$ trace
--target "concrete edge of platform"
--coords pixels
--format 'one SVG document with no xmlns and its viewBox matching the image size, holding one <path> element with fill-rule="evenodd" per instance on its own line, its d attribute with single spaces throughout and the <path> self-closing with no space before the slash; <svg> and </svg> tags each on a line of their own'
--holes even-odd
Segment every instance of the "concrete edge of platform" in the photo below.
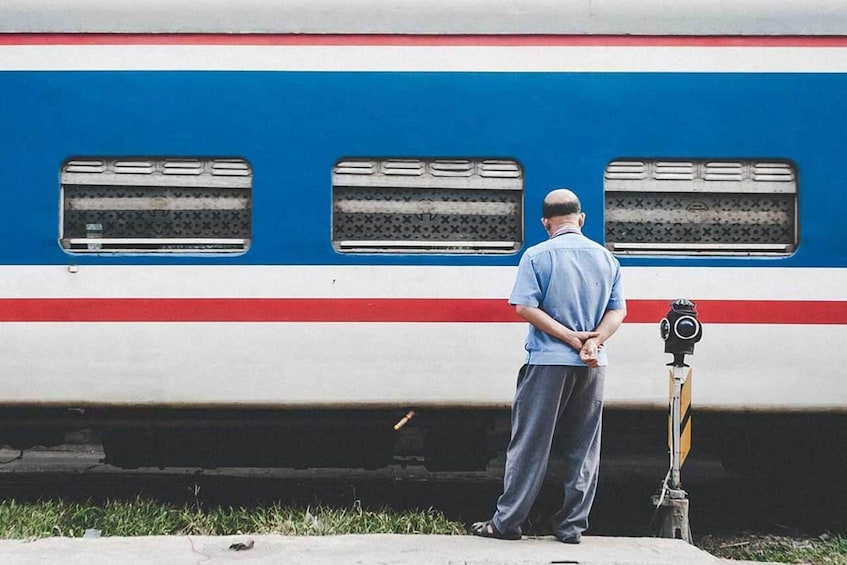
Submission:
<svg viewBox="0 0 847 565">
<path fill-rule="evenodd" d="M 561 544 L 552 537 L 536 538 L 526 537 L 519 541 L 503 541 L 466 536 L 366 534 L 361 535 L 313 536 L 242 535 L 230 536 L 164 536 L 152 537 L 48 538 L 33 540 L 0 540 L 0 562 L 16 565 L 26 565 L 46 562 L 66 565 L 135 564 L 157 563 L 175 564 L 195 564 L 200 560 L 205 564 L 241 562 L 259 564 L 335 565 L 353 562 L 364 564 L 391 562 L 412 565 L 436 563 L 463 565 L 491 565 L 569 563 L 584 565 L 708 565 L 731 564 L 680 540 L 648 538 L 585 537 L 580 545 Z"/>
</svg>

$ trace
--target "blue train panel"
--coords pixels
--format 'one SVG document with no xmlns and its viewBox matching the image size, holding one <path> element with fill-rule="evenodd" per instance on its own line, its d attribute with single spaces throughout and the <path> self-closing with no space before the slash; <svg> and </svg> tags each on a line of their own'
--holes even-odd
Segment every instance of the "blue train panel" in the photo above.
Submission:
<svg viewBox="0 0 847 565">
<path fill-rule="evenodd" d="M 847 77 L 841 74 L 635 73 L 541 73 L 126 71 L 0 72 L 4 104 L 0 112 L 0 158 L 9 165 L 0 172 L 0 186 L 6 203 L 0 210 L 1 264 L 330 264 L 515 265 L 519 255 L 427 254 L 411 255 L 341 254 L 331 247 L 331 170 L 344 157 L 507 158 L 520 162 L 525 173 L 526 244 L 543 239 L 542 227 L 534 221 L 542 195 L 552 187 L 566 185 L 580 192 L 588 219 L 586 234 L 603 240 L 603 171 L 612 160 L 626 157 L 783 159 L 792 162 L 798 175 L 800 241 L 796 253 L 780 258 L 700 257 L 622 257 L 623 265 L 844 267 L 847 262 L 847 241 L 841 222 L 841 194 L 847 172 L 841 165 L 847 134 Z M 248 160 L 253 170 L 253 238 L 249 252 L 238 256 L 81 256 L 64 253 L 57 241 L 59 217 L 59 172 L 63 162 L 77 156 L 140 156 L 237 156 Z"/>
</svg>

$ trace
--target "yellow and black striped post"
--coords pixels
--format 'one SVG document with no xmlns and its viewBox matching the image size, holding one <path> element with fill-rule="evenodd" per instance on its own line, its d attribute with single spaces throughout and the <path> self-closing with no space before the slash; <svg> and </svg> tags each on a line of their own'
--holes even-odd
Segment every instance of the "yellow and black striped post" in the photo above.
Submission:
<svg viewBox="0 0 847 565">
<path fill-rule="evenodd" d="M 691 527 L 688 522 L 688 494 L 681 488 L 680 471 L 691 448 L 691 368 L 685 364 L 685 355 L 694 355 L 694 346 L 703 336 L 703 327 L 697 319 L 697 311 L 694 302 L 681 298 L 672 302 L 670 311 L 659 323 L 659 334 L 665 343 L 665 352 L 673 355 L 670 374 L 670 405 L 668 411 L 668 446 L 670 450 L 671 467 L 663 482 L 660 494 L 653 496 L 653 503 L 656 507 L 656 516 L 661 515 L 661 525 L 658 533 L 660 537 L 681 539 L 691 543 Z"/>
<path fill-rule="evenodd" d="M 690 367 L 673 365 L 669 374 L 670 385 L 668 442 L 671 456 L 671 488 L 680 488 L 681 484 L 680 470 L 684 464 L 691 447 L 692 432 L 691 409 L 691 389 L 692 373 Z"/>
<path fill-rule="evenodd" d="M 685 540 L 691 544 L 692 540 L 688 515 L 689 503 L 686 492 L 681 488 L 680 470 L 686 459 L 691 447 L 691 369 L 685 363 L 685 355 L 693 355 L 694 345 L 702 338 L 702 326 L 697 319 L 695 303 L 685 299 L 679 299 L 671 303 L 671 310 L 659 323 L 660 335 L 665 343 L 665 353 L 673 354 L 673 362 L 668 364 L 671 368 L 670 375 L 669 424 L 668 439 L 670 458 L 670 469 L 663 482 L 660 494 L 654 496 L 652 500 L 656 508 L 655 516 L 661 516 L 661 524 L 658 531 L 658 536 Z"/>
<path fill-rule="evenodd" d="M 663 485 L 661 494 L 653 497 L 653 502 L 661 519 L 657 535 L 661 537 L 680 539 L 692 544 L 691 530 L 688 518 L 689 502 L 687 494 L 681 487 L 680 470 L 691 448 L 691 369 L 681 361 L 671 366 L 670 377 L 669 421 L 668 441 L 670 456 L 670 469 Z"/>
</svg>

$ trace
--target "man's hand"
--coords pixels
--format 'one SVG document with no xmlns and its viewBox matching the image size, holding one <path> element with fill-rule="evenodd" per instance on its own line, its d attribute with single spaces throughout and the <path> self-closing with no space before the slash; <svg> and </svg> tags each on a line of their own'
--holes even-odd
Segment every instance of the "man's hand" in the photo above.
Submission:
<svg viewBox="0 0 847 565">
<path fill-rule="evenodd" d="M 599 333 L 595 331 L 575 331 L 571 333 L 571 339 L 565 340 L 567 344 L 571 346 L 574 350 L 578 351 L 582 350 L 586 341 L 599 335 Z"/>
<path fill-rule="evenodd" d="M 598 353 L 602 345 L 593 335 L 584 341 L 582 347 L 579 351 L 580 358 L 588 367 L 593 368 L 599 365 Z M 596 336 L 596 332 L 593 332 Z"/>
<path fill-rule="evenodd" d="M 538 329 L 560 340 L 568 345 L 578 352 L 581 351 L 586 340 L 600 336 L 600 331 L 573 331 L 554 319 L 545 312 L 539 308 L 520 305 L 516 305 L 516 313 Z"/>
<path fill-rule="evenodd" d="M 618 329 L 626 315 L 626 308 L 619 308 L 621 309 L 606 310 L 600 323 L 595 329 L 594 335 L 583 342 L 583 345 L 579 352 L 580 359 L 589 367 L 593 368 L 599 366 L 598 352 L 603 347 L 605 343 Z"/>
</svg>

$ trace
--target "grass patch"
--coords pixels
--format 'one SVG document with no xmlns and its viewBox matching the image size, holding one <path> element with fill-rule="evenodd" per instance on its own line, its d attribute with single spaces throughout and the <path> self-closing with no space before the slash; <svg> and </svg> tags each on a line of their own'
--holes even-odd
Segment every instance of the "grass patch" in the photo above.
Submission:
<svg viewBox="0 0 847 565">
<path fill-rule="evenodd" d="M 57 501 L 43 501 L 32 503 L 19 503 L 13 500 L 0 503 L 0 537 L 10 539 L 37 538 L 55 536 L 80 537 L 89 529 L 99 530 L 103 536 L 196 535 L 241 535 L 245 534 L 320 535 L 384 533 L 405 534 L 465 534 L 464 526 L 460 523 L 448 520 L 441 512 L 433 509 L 398 513 L 387 509 L 367 510 L 356 504 L 349 508 L 289 508 L 277 504 L 259 508 L 239 508 L 225 507 L 204 509 L 197 505 L 178 506 L 138 498 L 132 501 L 108 501 L 102 505 Z"/>
<path fill-rule="evenodd" d="M 277 504 L 253 508 L 236 507 L 203 507 L 200 503 L 182 505 L 168 504 L 139 497 L 130 501 L 108 501 L 102 504 L 56 500 L 23 503 L 12 500 L 0 501 L 0 539 L 26 539 L 56 536 L 81 537 L 87 529 L 99 530 L 103 536 L 198 535 L 247 535 L 251 534 L 304 535 L 315 536 L 349 534 L 426 534 L 465 535 L 465 525 L 446 518 L 443 513 L 434 509 L 398 512 L 390 509 L 366 510 L 357 502 L 346 508 L 317 507 L 295 508 Z M 734 536 L 702 536 L 697 541 L 697 546 L 719 557 L 742 560 L 831 565 L 847 565 L 847 536 L 840 534 L 824 534 L 818 537 L 802 538 L 768 535 L 743 534 Z"/>
<path fill-rule="evenodd" d="M 834 565 L 847 565 L 847 537 L 839 534 L 826 534 L 811 538 L 799 538 L 769 535 L 754 535 L 750 534 L 730 537 L 704 536 L 696 542 L 699 547 L 718 557 L 740 560 L 765 561 L 784 563 L 802 563 Z"/>
</svg>

